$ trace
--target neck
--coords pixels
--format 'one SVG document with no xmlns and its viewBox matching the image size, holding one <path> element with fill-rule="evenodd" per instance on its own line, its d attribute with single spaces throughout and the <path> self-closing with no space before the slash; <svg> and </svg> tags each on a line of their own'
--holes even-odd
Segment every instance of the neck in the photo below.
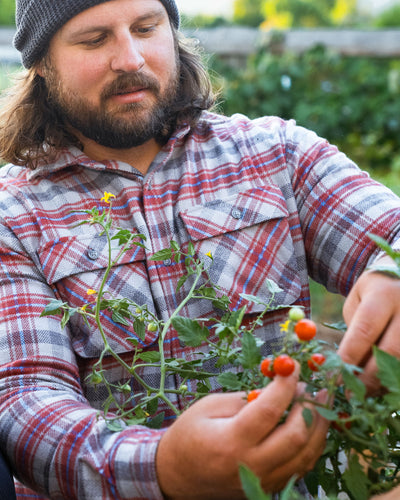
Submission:
<svg viewBox="0 0 400 500">
<path fill-rule="evenodd" d="M 144 175 L 146 174 L 152 162 L 162 147 L 153 138 L 140 146 L 127 149 L 114 149 L 103 146 L 88 138 L 80 136 L 79 138 L 83 146 L 84 153 L 92 159 L 101 162 L 109 160 L 121 161 L 129 164 L 138 170 Z"/>
</svg>

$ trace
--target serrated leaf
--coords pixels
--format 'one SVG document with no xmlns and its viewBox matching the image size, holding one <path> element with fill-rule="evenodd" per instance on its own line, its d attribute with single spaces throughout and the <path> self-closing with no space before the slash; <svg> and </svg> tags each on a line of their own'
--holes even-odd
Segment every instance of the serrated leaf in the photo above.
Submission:
<svg viewBox="0 0 400 500">
<path fill-rule="evenodd" d="M 343 321 L 339 321 L 341 322 L 331 323 L 323 323 L 323 325 L 337 331 L 346 332 L 347 330 L 347 326 L 345 322 Z"/>
<path fill-rule="evenodd" d="M 354 372 L 351 372 L 347 370 L 343 370 L 342 373 L 343 379 L 346 389 L 350 391 L 358 401 L 363 401 L 365 397 L 366 393 L 366 386 Z"/>
<path fill-rule="evenodd" d="M 266 306 L 266 305 L 265 301 L 253 295 L 241 293 L 240 296 L 242 298 L 250 302 L 254 302 L 253 303 Z"/>
<path fill-rule="evenodd" d="M 308 408 L 304 408 L 302 412 L 302 415 L 307 427 L 310 428 L 313 422 L 313 415 L 312 411 Z"/>
<path fill-rule="evenodd" d="M 147 426 L 148 427 L 152 429 L 160 429 L 162 426 L 165 416 L 165 412 L 161 412 L 153 418 L 148 420 L 146 424 Z"/>
<path fill-rule="evenodd" d="M 115 235 L 111 237 L 111 240 L 118 240 L 119 247 L 120 246 L 128 242 L 131 237 L 132 233 L 127 229 L 120 229 Z"/>
<path fill-rule="evenodd" d="M 337 412 L 333 410 L 326 408 L 316 406 L 316 410 L 321 416 L 327 420 L 332 421 L 334 421 L 337 417 Z"/>
<path fill-rule="evenodd" d="M 400 394 L 400 360 L 386 352 L 374 347 L 374 353 L 376 361 L 378 368 L 378 377 L 383 385 L 392 393 Z"/>
<path fill-rule="evenodd" d="M 145 352 L 141 352 L 139 357 L 142 361 L 150 363 L 155 363 L 159 362 L 161 358 L 160 353 L 159 351 L 149 351 Z"/>
<path fill-rule="evenodd" d="M 237 374 L 230 372 L 224 372 L 217 377 L 218 382 L 221 386 L 229 391 L 238 391 L 242 389 L 241 383 L 237 375 Z"/>
<path fill-rule="evenodd" d="M 244 369 L 250 369 L 258 365 L 261 361 L 261 353 L 255 338 L 251 333 L 246 331 L 243 335 L 242 340 L 242 352 L 239 357 L 239 361 Z"/>
<path fill-rule="evenodd" d="M 192 242 L 193 241 L 189 241 L 188 246 L 188 254 L 192 256 L 194 256 L 195 252 L 194 246 Z"/>
<path fill-rule="evenodd" d="M 266 279 L 266 284 L 269 291 L 273 294 L 275 294 L 281 292 L 282 290 L 277 284 L 277 283 L 270 279 Z"/>
<path fill-rule="evenodd" d="M 343 480 L 355 500 L 364 500 L 369 497 L 368 492 L 368 487 L 370 483 L 359 462 L 357 455 L 353 453 L 350 457 L 348 461 L 348 466 L 346 470 L 343 475 Z"/>
<path fill-rule="evenodd" d="M 186 275 L 182 275 L 179 279 L 176 287 L 176 291 L 179 291 L 184 284 L 187 280 L 188 276 Z"/>
<path fill-rule="evenodd" d="M 157 412 L 159 404 L 158 398 L 154 398 L 149 401 L 148 402 L 146 406 L 147 412 L 151 415 L 155 414 Z"/>
<path fill-rule="evenodd" d="M 187 346 L 194 347 L 198 347 L 208 338 L 209 332 L 207 328 L 201 325 L 196 321 L 189 318 L 181 317 L 179 316 L 172 319 L 172 324 L 177 332 L 179 337 Z"/>
<path fill-rule="evenodd" d="M 169 247 L 168 249 L 164 249 L 157 252 L 152 255 L 149 260 L 154 261 L 162 261 L 173 258 L 172 257 L 172 251 Z"/>
<path fill-rule="evenodd" d="M 135 318 L 133 321 L 133 325 L 134 331 L 137 337 L 138 337 L 143 341 L 145 340 L 146 328 L 144 322 L 139 319 L 140 318 Z"/>
<path fill-rule="evenodd" d="M 368 236 L 371 240 L 375 242 L 379 247 L 399 265 L 400 263 L 400 253 L 393 249 L 388 242 L 381 237 L 380 236 L 369 233 Z"/>
<path fill-rule="evenodd" d="M 60 300 L 51 300 L 45 307 L 41 313 L 40 317 L 51 315 L 57 315 L 61 313 L 62 309 L 62 307 L 67 305 L 67 303 Z"/>
<path fill-rule="evenodd" d="M 129 326 L 130 324 L 130 322 L 119 312 L 114 310 L 112 313 L 112 320 L 116 323 L 117 323 L 121 324 L 125 326 Z"/>
<path fill-rule="evenodd" d="M 271 500 L 271 496 L 265 493 L 262 488 L 260 480 L 246 465 L 240 464 L 239 467 L 239 474 L 243 490 L 248 500 Z"/>
<path fill-rule="evenodd" d="M 119 432 L 123 430 L 124 428 L 119 420 L 111 420 L 113 421 L 106 420 L 106 425 L 108 429 L 112 432 Z"/>
<path fill-rule="evenodd" d="M 61 327 L 64 328 L 72 316 L 76 313 L 76 309 L 64 309 L 63 316 L 61 320 Z"/>
</svg>

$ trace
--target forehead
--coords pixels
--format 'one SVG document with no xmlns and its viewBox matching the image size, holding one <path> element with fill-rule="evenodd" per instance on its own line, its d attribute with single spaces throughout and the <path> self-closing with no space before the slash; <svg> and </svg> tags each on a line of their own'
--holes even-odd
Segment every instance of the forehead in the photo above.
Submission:
<svg viewBox="0 0 400 500">
<path fill-rule="evenodd" d="M 158 0 L 108 0 L 83 11 L 72 18 L 63 25 L 57 33 L 62 36 L 68 34 L 87 28 L 92 28 L 98 26 L 106 26 L 111 28 L 126 23 L 131 23 L 152 18 L 169 18 L 166 10 L 162 3 Z"/>
</svg>

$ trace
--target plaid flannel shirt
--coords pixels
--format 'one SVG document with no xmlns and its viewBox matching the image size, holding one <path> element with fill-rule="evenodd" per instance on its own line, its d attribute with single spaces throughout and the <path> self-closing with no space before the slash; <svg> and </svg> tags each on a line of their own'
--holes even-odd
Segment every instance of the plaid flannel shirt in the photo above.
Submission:
<svg viewBox="0 0 400 500">
<path fill-rule="evenodd" d="M 150 255 L 175 241 L 184 248 L 191 240 L 198 256 L 214 255 L 210 277 L 230 298 L 234 308 L 243 305 L 242 292 L 268 300 L 270 292 L 265 280 L 272 279 L 283 290 L 276 295 L 276 302 L 309 307 L 308 275 L 332 290 L 346 295 L 361 272 L 379 254 L 366 233 L 374 232 L 394 243 L 400 230 L 400 199 L 370 178 L 334 147 L 307 130 L 274 117 L 252 120 L 240 115 L 229 118 L 205 112 L 193 131 L 183 126 L 162 149 L 144 177 L 131 165 L 114 161 L 95 162 L 74 147 L 62 152 L 53 164 L 42 164 L 34 171 L 8 164 L 0 170 L 0 442 L 19 481 L 17 489 L 19 498 L 88 499 L 161 499 L 155 468 L 156 448 L 163 431 L 134 426 L 112 434 L 98 414 L 107 395 L 102 388 L 96 389 L 85 381 L 102 349 L 102 340 L 94 324 L 88 325 L 76 314 L 63 330 L 57 316 L 39 317 L 48 300 L 54 297 L 78 307 L 86 302 L 88 289 L 97 289 L 107 264 L 107 246 L 97 227 L 76 224 L 88 217 L 77 210 L 105 207 L 101 199 L 105 191 L 114 193 L 112 214 L 117 225 L 146 235 L 146 246 L 127 253 L 111 273 L 106 288 L 116 297 L 128 297 L 149 307 L 160 318 L 167 319 L 188 290 L 174 291 L 184 267 L 182 263 L 149 261 Z M 102 322 L 112 347 L 129 361 L 134 348 L 127 338 L 136 332 L 114 322 L 106 311 Z M 279 325 L 286 312 L 270 313 L 256 333 L 265 340 L 265 353 L 280 338 Z M 166 340 L 167 356 L 196 357 L 196 349 L 182 346 L 172 330 Z M 212 314 L 210 302 L 192 301 L 183 313 L 190 317 Z M 110 381 L 132 382 L 112 359 L 106 359 L 107 375 Z M 148 350 L 157 349 L 157 334 L 149 331 L 141 345 Z M 157 373 L 148 368 L 141 375 L 151 383 L 157 382 Z M 246 312 L 251 318 L 262 306 L 252 303 Z M 171 386 L 178 385 L 180 380 L 168 379 Z"/>
</svg>

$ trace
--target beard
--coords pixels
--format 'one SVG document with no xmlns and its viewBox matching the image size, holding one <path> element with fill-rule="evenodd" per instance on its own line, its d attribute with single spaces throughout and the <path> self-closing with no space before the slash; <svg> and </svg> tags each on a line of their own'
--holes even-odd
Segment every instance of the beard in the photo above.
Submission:
<svg viewBox="0 0 400 500">
<path fill-rule="evenodd" d="M 177 113 L 177 101 L 179 80 L 177 69 L 171 76 L 164 90 L 161 92 L 159 83 L 157 79 L 143 73 L 127 73 L 120 75 L 110 84 L 104 88 L 100 96 L 100 104 L 96 106 L 89 103 L 72 90 L 64 88 L 56 70 L 50 65 L 46 65 L 45 74 L 45 80 L 48 92 L 48 103 L 53 112 L 68 126 L 78 131 L 86 137 L 103 146 L 115 149 L 126 149 L 139 146 L 154 138 L 161 143 L 165 142 L 175 125 Z M 109 99 L 113 96 L 127 92 L 134 87 L 143 87 L 154 95 L 154 103 L 150 105 L 139 103 L 120 104 L 108 110 Z"/>
</svg>

